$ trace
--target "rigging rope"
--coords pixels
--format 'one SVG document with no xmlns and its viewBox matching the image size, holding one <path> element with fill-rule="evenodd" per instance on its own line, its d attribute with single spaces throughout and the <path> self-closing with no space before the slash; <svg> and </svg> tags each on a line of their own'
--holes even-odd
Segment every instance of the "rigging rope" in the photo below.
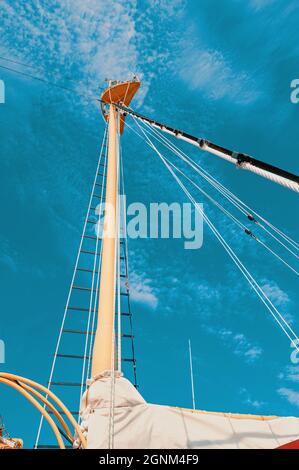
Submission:
<svg viewBox="0 0 299 470">
<path fill-rule="evenodd" d="M 257 237 L 241 222 L 232 214 L 227 210 L 219 203 L 214 199 L 205 191 L 199 186 L 181 170 L 169 160 L 164 156 L 165 160 L 180 173 L 195 187 L 203 194 L 226 215 L 235 223 L 241 228 L 244 233 L 248 235 L 254 240 L 258 242 L 272 254 L 280 261 L 289 269 L 297 275 L 299 275 L 299 272 L 295 269 L 286 261 L 276 253 L 264 242 Z M 129 124 L 126 125 L 134 132 L 141 137 L 139 133 L 134 130 Z M 135 121 L 135 122 L 142 130 L 142 127 Z"/>
<path fill-rule="evenodd" d="M 299 340 L 296 334 L 288 323 L 273 304 L 269 298 L 251 274 L 240 260 L 233 250 L 225 240 L 206 214 L 203 211 L 201 207 L 197 203 L 184 185 L 166 161 L 164 157 L 155 146 L 141 126 L 137 123 L 149 145 L 152 148 L 162 161 L 189 199 L 193 204 L 195 208 L 201 215 L 211 230 L 244 276 L 277 323 L 299 353 L 299 345 L 298 347 Z"/>
<path fill-rule="evenodd" d="M 129 257 L 128 254 L 127 231 L 126 211 L 125 192 L 125 184 L 124 173 L 123 158 L 122 149 L 121 147 L 120 158 L 121 188 L 121 193 L 124 197 L 122 199 L 122 232 L 124 251 L 125 284 L 126 292 L 128 295 L 128 302 L 129 318 L 131 337 L 131 348 L 133 363 L 134 386 L 137 388 L 138 387 L 137 378 L 137 374 L 135 356 L 135 352 L 133 330 L 133 324 L 129 296 L 130 291 L 129 278 L 129 265 L 128 261 Z"/>
<path fill-rule="evenodd" d="M 237 224 L 244 232 L 257 242 L 259 243 L 279 260 L 287 267 L 293 272 L 297 275 L 299 275 L 299 272 L 295 269 L 287 262 L 275 252 L 264 242 L 253 234 L 248 228 L 237 219 L 220 204 L 212 198 L 190 178 L 182 171 L 177 167 L 169 160 L 164 156 L 165 161 L 174 168 L 180 173 L 194 186 L 203 194 L 214 204 L 226 215 L 233 220 L 233 222 Z"/>
<path fill-rule="evenodd" d="M 73 88 L 69 88 L 41 77 L 38 77 L 27 72 L 20 71 L 7 66 L 1 65 L 0 64 L 0 68 L 14 73 L 18 75 L 38 81 L 54 87 L 62 90 L 70 92 L 77 95 L 78 96 L 84 97 L 90 100 L 99 102 L 99 99 L 87 93 L 80 92 L 76 90 Z"/>
<path fill-rule="evenodd" d="M 178 156 L 182 160 L 184 161 L 209 183 L 251 221 L 258 225 L 293 255 L 298 259 L 299 256 L 295 253 L 272 233 L 262 224 L 250 214 L 253 213 L 279 234 L 298 251 L 297 243 L 291 239 L 276 227 L 254 211 L 218 181 L 202 167 L 198 163 L 194 162 L 191 158 L 171 142 L 157 130 L 152 128 L 146 123 L 144 123 L 147 128 L 149 128 L 151 135 Z M 247 210 L 244 209 L 241 204 L 247 208 Z M 249 209 L 251 213 L 247 213 Z"/>
<path fill-rule="evenodd" d="M 121 366 L 122 356 L 122 339 L 121 316 L 121 282 L 120 261 L 121 255 L 120 250 L 121 228 L 121 220 L 122 208 L 120 205 L 121 185 L 122 181 L 121 177 L 122 159 L 122 150 L 119 138 L 119 159 L 120 159 L 118 167 L 118 252 L 117 262 L 118 264 L 117 269 L 118 293 L 118 298 L 117 296 L 118 304 L 118 319 L 117 317 L 118 322 L 117 326 L 118 338 L 118 352 L 117 356 L 118 362 L 118 371 L 121 372 L 122 364 Z"/>
</svg>

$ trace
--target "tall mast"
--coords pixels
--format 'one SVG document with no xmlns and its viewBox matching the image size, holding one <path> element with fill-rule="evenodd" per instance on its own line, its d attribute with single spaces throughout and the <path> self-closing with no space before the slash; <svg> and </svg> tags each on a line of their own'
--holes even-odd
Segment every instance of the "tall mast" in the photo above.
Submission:
<svg viewBox="0 0 299 470">
<path fill-rule="evenodd" d="M 92 377 L 104 371 L 111 369 L 113 349 L 114 319 L 115 287 L 115 281 L 117 222 L 117 169 L 119 157 L 118 140 L 119 115 L 115 108 L 111 103 L 109 113 L 108 149 L 107 170 L 106 197 L 104 224 L 103 245 L 100 284 L 98 318 L 98 324 L 95 337 L 92 366 Z"/>
<path fill-rule="evenodd" d="M 106 195 L 102 252 L 99 299 L 97 328 L 94 343 L 92 362 L 92 376 L 94 377 L 104 372 L 112 369 L 112 361 L 116 359 L 115 354 L 114 326 L 115 310 L 116 262 L 116 245 L 118 225 L 117 216 L 118 191 L 119 139 L 119 135 L 122 134 L 124 127 L 124 119 L 116 108 L 114 104 L 123 104 L 127 107 L 141 84 L 136 78 L 131 81 L 123 82 L 109 82 L 109 86 L 102 95 L 101 100 L 102 110 L 104 117 L 108 122 L 108 153 L 107 166 Z"/>
</svg>

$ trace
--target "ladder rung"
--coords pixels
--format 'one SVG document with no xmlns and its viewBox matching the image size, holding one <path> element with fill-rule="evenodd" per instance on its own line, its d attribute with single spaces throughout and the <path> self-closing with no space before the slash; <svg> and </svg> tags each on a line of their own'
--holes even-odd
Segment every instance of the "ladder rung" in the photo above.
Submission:
<svg viewBox="0 0 299 470">
<path fill-rule="evenodd" d="M 129 296 L 129 295 L 126 291 L 125 293 L 121 293 L 120 295 L 125 296 Z"/>
<path fill-rule="evenodd" d="M 70 306 L 66 309 L 76 311 L 89 312 L 90 310 L 88 308 L 76 307 Z M 122 312 L 121 315 L 124 316 L 132 316 L 132 314 L 127 312 Z M 96 311 L 93 309 L 90 311 L 93 313 Z"/>
<path fill-rule="evenodd" d="M 106 174 L 99 173 L 96 175 L 100 176 L 104 177 L 102 176 L 106 177 Z"/>
<path fill-rule="evenodd" d="M 81 249 L 80 252 L 81 253 L 90 254 L 100 256 L 100 253 L 92 252 L 94 251 L 85 250 Z M 125 257 L 122 256 L 118 259 L 122 260 L 125 260 Z M 94 223 L 93 221 L 92 223 Z"/>
<path fill-rule="evenodd" d="M 76 307 L 70 306 L 69 305 L 67 309 L 69 310 L 78 311 L 89 312 L 90 310 L 88 308 Z M 92 311 L 90 312 L 95 312 L 95 310 L 91 310 Z"/>
<path fill-rule="evenodd" d="M 81 387 L 81 383 L 69 382 L 59 382 L 53 381 L 49 383 L 49 385 L 60 386 L 76 386 Z"/>
<path fill-rule="evenodd" d="M 64 329 L 63 332 L 64 333 L 78 334 L 82 334 L 86 335 L 87 334 L 91 335 L 95 335 L 95 332 L 88 331 L 84 330 Z M 130 334 L 124 334 L 123 332 L 122 337 L 127 338 L 134 338 L 134 336 Z M 60 356 L 60 354 L 57 355 Z"/>
<path fill-rule="evenodd" d="M 88 359 L 91 357 L 89 356 L 78 355 L 66 354 L 61 354 L 59 353 L 55 356 L 58 357 L 73 359 Z M 131 358 L 122 358 L 122 361 L 125 362 L 136 362 L 136 360 Z M 58 382 L 55 384 L 57 385 L 60 383 Z M 52 384 L 54 384 L 53 382 Z"/>
<path fill-rule="evenodd" d="M 83 238 L 91 239 L 96 240 L 98 237 L 90 235 L 84 235 Z"/>
<path fill-rule="evenodd" d="M 66 329 L 64 329 L 63 332 L 66 333 L 82 334 L 86 334 L 95 335 L 95 332 L 89 332 L 82 330 Z"/>
<path fill-rule="evenodd" d="M 98 222 L 99 221 L 93 221 L 89 219 L 88 218 L 87 223 L 88 223 L 96 225 Z"/>
<path fill-rule="evenodd" d="M 104 186 L 100 183 L 95 183 L 95 186 L 101 187 Z"/>
<path fill-rule="evenodd" d="M 96 275 L 98 272 L 98 270 L 94 270 L 86 268 L 80 267 L 81 268 L 77 268 L 77 272 L 78 271 L 93 273 L 93 271 Z"/>
<path fill-rule="evenodd" d="M 56 357 L 60 357 L 74 359 L 88 359 L 91 357 L 89 356 L 80 355 L 64 354 L 58 353 L 57 352 Z"/>
<path fill-rule="evenodd" d="M 94 194 L 93 193 L 93 197 L 100 199 L 102 199 L 102 195 Z"/>
<path fill-rule="evenodd" d="M 94 251 L 84 250 L 80 250 L 80 253 L 90 254 L 99 256 L 100 254 L 101 253 L 92 252 Z"/>
<path fill-rule="evenodd" d="M 90 291 L 88 292 L 94 291 L 94 292 L 99 290 L 95 288 L 84 287 L 82 286 L 73 285 L 73 287 L 72 288 L 77 290 L 86 291 Z"/>
</svg>

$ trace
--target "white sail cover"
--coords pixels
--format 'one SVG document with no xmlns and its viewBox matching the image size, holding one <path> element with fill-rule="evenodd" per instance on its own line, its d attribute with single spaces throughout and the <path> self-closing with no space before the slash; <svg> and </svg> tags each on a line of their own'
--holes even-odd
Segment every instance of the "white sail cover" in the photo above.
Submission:
<svg viewBox="0 0 299 470">
<path fill-rule="evenodd" d="M 224 413 L 215 413 L 157 405 L 147 403 L 128 380 L 118 375 L 112 380 L 109 371 L 94 380 L 82 398 L 80 414 L 82 419 L 82 427 L 87 437 L 88 448 L 93 449 L 121 448 L 134 449 L 191 449 L 224 448 L 260 449 L 275 448 L 299 439 L 299 418 L 291 417 L 266 417 L 251 415 L 240 415 Z"/>
</svg>

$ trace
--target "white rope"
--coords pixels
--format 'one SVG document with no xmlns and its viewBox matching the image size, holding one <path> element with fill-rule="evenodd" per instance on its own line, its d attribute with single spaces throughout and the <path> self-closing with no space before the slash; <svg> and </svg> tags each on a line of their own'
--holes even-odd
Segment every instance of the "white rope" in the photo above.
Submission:
<svg viewBox="0 0 299 470">
<path fill-rule="evenodd" d="M 278 259 L 292 271 L 297 275 L 299 275 L 299 272 L 295 269 L 288 263 L 275 252 L 266 244 L 263 241 L 258 238 L 256 238 L 256 241 L 259 243 L 273 255 Z"/>
<path fill-rule="evenodd" d="M 283 232 L 261 216 L 247 205 L 228 189 L 202 167 L 197 163 L 193 161 L 190 157 L 181 150 L 173 143 L 162 134 L 160 127 L 159 129 L 151 127 L 149 123 L 143 122 L 148 129 L 148 130 L 155 134 L 155 138 L 161 141 L 164 141 L 164 145 L 170 146 L 182 155 L 184 155 L 191 163 L 197 167 L 202 171 L 216 184 L 236 201 L 237 201 L 262 220 L 275 231 L 279 234 L 284 238 L 298 250 L 299 248 L 299 244 L 290 237 Z M 244 214 L 247 215 L 247 211 L 244 211 Z M 132 116 L 136 122 L 136 118 Z M 242 205 L 239 209 L 241 210 Z"/>
<path fill-rule="evenodd" d="M 164 156 L 163 158 L 177 171 L 181 174 L 195 187 L 203 194 L 216 206 L 235 223 L 245 232 L 249 229 L 230 212 L 226 209 L 199 186 L 189 177 L 181 170 L 168 159 Z M 298 275 L 299 274 L 291 265 L 275 252 L 265 243 L 249 231 L 253 239 L 258 242 L 271 253 L 287 267 L 293 272 Z M 128 127 L 141 138 L 143 137 L 140 134 L 127 123 Z M 136 123 L 141 130 L 142 128 L 136 119 Z"/>
<path fill-rule="evenodd" d="M 128 264 L 129 257 L 128 253 L 127 232 L 126 207 L 125 194 L 125 183 L 124 174 L 123 161 L 122 150 L 121 153 L 121 163 L 120 167 L 122 188 L 122 196 L 123 194 L 122 203 L 122 234 L 125 257 L 124 263 L 125 265 L 125 272 L 126 280 L 125 282 L 126 292 L 129 296 L 130 289 L 129 284 L 129 262 Z M 132 316 L 130 315 L 129 319 L 132 337 L 131 340 L 131 344 L 132 358 L 135 359 L 135 351 L 133 337 L 133 333 Z M 134 380 L 137 388 L 137 381 L 136 364 L 134 360 L 133 365 L 133 370 Z M 129 310 L 130 312 L 130 301 L 128 301 Z"/>
<path fill-rule="evenodd" d="M 78 250 L 72 277 L 69 291 L 60 329 L 57 342 L 51 369 L 49 378 L 48 383 L 48 388 L 50 389 L 56 363 L 57 356 L 64 327 L 66 316 L 68 311 L 69 303 L 73 287 L 75 278 L 80 256 L 87 224 L 88 217 L 90 210 L 95 189 L 98 174 L 102 157 L 103 149 L 107 131 L 107 127 L 106 125 L 104 132 L 100 154 L 99 159 L 97 165 L 95 176 L 92 188 L 87 211 L 82 232 Z M 33 447 L 37 448 L 39 441 L 41 431 L 43 422 L 43 416 L 41 416 L 36 439 L 35 446 Z"/>
<path fill-rule="evenodd" d="M 120 172 L 119 168 L 122 166 L 122 161 L 120 161 L 118 169 L 118 183 L 119 181 L 118 189 L 119 187 L 118 194 L 118 245 L 117 268 L 117 277 L 118 285 L 117 308 L 117 316 L 118 326 L 117 330 L 118 334 L 118 351 L 117 355 L 118 365 L 118 371 L 121 372 L 122 366 L 122 339 L 121 316 L 121 288 L 120 265 L 120 234 L 121 226 L 120 222 L 121 216 L 121 208 L 119 203 L 119 199 L 121 191 L 120 187 L 121 181 L 120 177 Z M 120 150 L 119 155 L 120 159 L 122 159 L 122 153 L 121 146 L 119 146 Z"/>
<path fill-rule="evenodd" d="M 246 229 L 246 226 L 237 219 L 220 204 L 212 198 L 190 178 L 188 176 L 169 160 L 164 156 L 165 161 L 174 168 L 180 173 L 195 187 L 217 206 L 220 210 L 235 222 L 239 226 L 244 230 Z M 252 234 L 252 238 L 259 243 L 272 254 L 278 259 L 287 267 L 293 272 L 297 275 L 299 275 L 299 272 L 295 269 L 287 262 L 275 252 L 265 243 L 257 237 Z"/>
<path fill-rule="evenodd" d="M 163 155 L 158 150 L 144 131 L 137 123 L 151 147 L 157 154 L 170 172 L 196 209 L 201 215 L 216 237 L 247 280 L 258 296 L 262 301 L 272 316 L 284 332 L 298 352 L 299 350 L 297 343 L 299 340 L 296 334 L 271 301 L 263 290 L 234 252 L 208 217 L 197 203 L 184 185 L 166 161 Z"/>
<path fill-rule="evenodd" d="M 257 225 L 261 227 L 264 230 L 274 239 L 280 244 L 287 250 L 295 257 L 298 259 L 299 259 L 299 256 L 295 253 L 286 245 L 277 237 L 272 233 L 262 224 L 258 221 L 257 220 Z M 295 247 L 295 249 L 299 249 L 297 248 Z"/>
<path fill-rule="evenodd" d="M 177 156 L 183 160 L 189 165 L 225 197 L 237 208 L 245 215 L 248 216 L 248 211 L 249 211 L 259 218 L 283 238 L 297 250 L 298 250 L 299 244 L 293 240 L 276 227 L 261 216 L 247 205 L 202 167 L 191 159 L 188 155 L 181 150 L 160 132 L 156 129 L 151 127 L 148 123 L 144 123 L 144 124 L 154 137 L 174 152 Z M 269 231 L 260 223 L 257 221 L 255 222 L 286 249 L 297 258 L 299 257 L 280 240 Z M 132 119 L 137 123 L 136 117 Z"/>
</svg>

